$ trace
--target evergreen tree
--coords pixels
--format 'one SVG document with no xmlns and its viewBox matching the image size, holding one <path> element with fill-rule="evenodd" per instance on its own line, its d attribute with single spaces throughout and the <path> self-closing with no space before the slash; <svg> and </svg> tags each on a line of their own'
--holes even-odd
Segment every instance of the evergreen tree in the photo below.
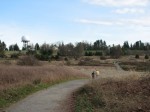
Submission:
<svg viewBox="0 0 150 112">
<path fill-rule="evenodd" d="M 38 43 L 36 43 L 35 46 L 35 50 L 40 50 L 40 47 Z"/>
<path fill-rule="evenodd" d="M 19 51 L 20 50 L 17 44 L 13 45 L 10 45 L 9 47 L 9 51 Z"/>
<path fill-rule="evenodd" d="M 129 45 L 128 41 L 125 41 L 123 45 L 123 49 L 126 50 L 128 50 L 130 48 Z"/>
<path fill-rule="evenodd" d="M 110 55 L 114 58 L 119 58 L 122 54 L 122 50 L 120 45 L 116 45 L 118 46 L 111 47 L 110 50 Z"/>
<path fill-rule="evenodd" d="M 106 42 L 102 40 L 97 40 L 95 41 L 93 46 L 94 50 L 106 50 L 107 48 Z"/>
<path fill-rule="evenodd" d="M 6 44 L 3 42 L 2 43 L 0 39 L 0 57 L 4 57 L 5 55 Z"/>
<path fill-rule="evenodd" d="M 77 43 L 75 48 L 74 49 L 74 54 L 75 58 L 78 58 L 84 55 L 84 47 L 83 43 L 79 42 L 80 43 Z"/>
<path fill-rule="evenodd" d="M 10 45 L 9 47 L 9 51 L 14 51 L 14 45 Z"/>
<path fill-rule="evenodd" d="M 130 48 L 130 50 L 133 50 L 133 45 L 131 43 Z"/>
<path fill-rule="evenodd" d="M 14 45 L 14 50 L 17 51 L 19 51 L 20 50 L 17 44 Z"/>
</svg>

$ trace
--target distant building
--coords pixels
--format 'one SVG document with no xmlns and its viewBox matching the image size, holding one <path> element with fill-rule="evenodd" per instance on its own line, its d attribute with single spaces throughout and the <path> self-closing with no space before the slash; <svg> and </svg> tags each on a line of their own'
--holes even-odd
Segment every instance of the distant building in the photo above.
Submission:
<svg viewBox="0 0 150 112">
<path fill-rule="evenodd" d="M 25 50 L 26 48 L 27 50 L 28 44 L 30 41 L 27 37 L 23 36 L 22 35 L 21 42 L 23 42 L 23 47 Z"/>
</svg>

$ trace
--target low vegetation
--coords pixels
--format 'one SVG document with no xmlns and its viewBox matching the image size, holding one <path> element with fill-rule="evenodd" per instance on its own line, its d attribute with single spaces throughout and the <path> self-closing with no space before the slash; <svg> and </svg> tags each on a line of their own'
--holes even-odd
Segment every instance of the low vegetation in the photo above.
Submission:
<svg viewBox="0 0 150 112">
<path fill-rule="evenodd" d="M 143 72 L 147 71 L 150 71 L 150 61 L 142 62 L 138 62 L 134 61 L 136 62 L 129 61 L 131 62 L 125 61 L 127 62 L 121 62 L 120 65 L 123 69 L 127 71 L 131 70 L 134 71 L 132 70 L 137 71 L 145 71 Z"/>
<path fill-rule="evenodd" d="M 23 55 L 25 56 L 21 56 L 18 61 L 17 64 L 23 66 L 35 66 L 40 65 L 39 59 L 38 61 L 33 55 Z"/>
<path fill-rule="evenodd" d="M 140 57 L 137 53 L 135 56 L 136 59 L 139 59 Z"/>
<path fill-rule="evenodd" d="M 31 93 L 48 87 L 51 85 L 69 80 L 77 79 L 79 78 L 83 78 L 87 77 L 87 76 L 81 73 L 76 70 L 72 69 L 68 67 L 62 66 L 54 66 L 50 65 L 36 66 L 19 66 L 15 65 L 11 66 L 4 65 L 0 65 L 0 104 L 0 108 L 2 108 L 9 105 L 11 103 L 15 102 Z"/>
<path fill-rule="evenodd" d="M 145 59 L 149 59 L 149 55 L 145 55 Z"/>
<path fill-rule="evenodd" d="M 121 79 L 115 79 L 111 78 L 109 79 L 105 78 L 96 80 L 93 80 L 90 84 L 86 85 L 78 90 L 74 93 L 75 104 L 74 111 L 77 112 L 149 112 L 150 110 L 150 75 L 147 76 L 138 78 L 139 77 L 132 76 L 127 78 Z"/>
<path fill-rule="evenodd" d="M 102 59 L 101 58 L 99 59 L 86 57 L 85 58 L 81 58 L 78 63 L 78 65 L 83 66 L 106 66 L 113 67 L 114 66 L 112 62 L 106 61 L 101 61 L 103 60 L 107 60 L 106 59 L 106 57 L 102 57 Z M 105 58 L 105 59 L 104 59 L 104 58 Z M 101 60 L 100 60 L 100 59 L 101 59 Z"/>
</svg>

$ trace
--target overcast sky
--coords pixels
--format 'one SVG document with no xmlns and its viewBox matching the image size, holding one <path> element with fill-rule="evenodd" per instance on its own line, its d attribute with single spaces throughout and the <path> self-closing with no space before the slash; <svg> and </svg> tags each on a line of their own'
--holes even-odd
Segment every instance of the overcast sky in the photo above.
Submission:
<svg viewBox="0 0 150 112">
<path fill-rule="evenodd" d="M 138 40 L 142 40 L 144 42 L 150 42 L 150 0 L 0 0 L 0 40 L 4 41 L 7 45 L 7 48 L 11 44 L 17 43 L 22 47 L 21 38 L 24 35 L 30 38 L 30 40 L 33 44 L 37 43 L 41 44 L 45 42 L 48 43 L 54 43 L 59 41 L 63 41 L 65 43 L 71 42 L 76 43 L 74 42 L 84 41 L 93 42 L 98 39 L 103 39 L 109 44 L 121 44 L 127 40 L 133 43 Z"/>
</svg>

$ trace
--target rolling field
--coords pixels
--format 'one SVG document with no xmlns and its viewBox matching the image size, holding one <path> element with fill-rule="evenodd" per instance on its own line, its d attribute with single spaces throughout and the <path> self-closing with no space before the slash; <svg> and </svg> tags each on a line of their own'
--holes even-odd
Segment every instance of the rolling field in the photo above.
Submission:
<svg viewBox="0 0 150 112">
<path fill-rule="evenodd" d="M 87 78 L 91 77 L 91 73 L 96 70 L 100 71 L 100 75 L 93 80 L 88 84 L 75 91 L 73 94 L 73 99 L 71 103 L 73 107 L 71 107 L 71 112 L 75 111 L 76 112 L 121 112 L 119 111 L 126 112 L 148 112 L 150 109 L 150 82 L 150 76 L 149 72 L 137 71 L 134 70 L 126 71 L 119 69 L 115 66 L 114 62 L 125 62 L 130 60 L 126 59 L 116 60 L 111 59 L 103 60 L 98 60 L 98 58 L 90 59 L 89 63 L 86 62 L 87 57 L 84 62 L 82 59 L 83 65 L 73 64 L 68 65 L 70 66 L 65 66 L 66 62 L 61 61 L 57 62 L 53 61 L 50 63 L 46 62 L 42 62 L 39 66 L 22 66 L 16 65 L 16 62 L 11 61 L 7 60 L 2 62 L 0 66 L 0 108 L 5 107 L 19 100 L 32 93 L 48 87 L 55 84 L 66 81 L 76 79 L 83 78 Z M 127 63 L 129 68 L 132 68 L 129 66 L 136 66 L 138 60 L 132 60 L 132 63 Z M 142 63 L 139 60 L 138 63 Z"/>
</svg>

